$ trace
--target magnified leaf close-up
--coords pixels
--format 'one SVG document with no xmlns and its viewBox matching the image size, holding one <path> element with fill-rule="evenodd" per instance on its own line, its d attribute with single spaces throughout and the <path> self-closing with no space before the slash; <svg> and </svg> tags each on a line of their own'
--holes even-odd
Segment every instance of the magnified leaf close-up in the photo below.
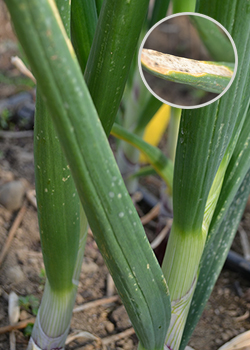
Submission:
<svg viewBox="0 0 250 350">
<path fill-rule="evenodd" d="M 152 28 L 146 35 L 142 43 L 141 52 L 139 55 L 139 67 L 142 66 L 141 74 L 146 87 L 158 98 L 165 102 L 185 108 L 195 107 L 213 101 L 224 93 L 231 84 L 235 75 L 237 67 L 237 54 L 234 50 L 232 42 L 225 31 L 208 17 L 201 17 L 201 15 L 181 15 L 172 16 L 161 21 Z M 184 91 L 187 96 L 181 96 Z M 186 98 L 189 96 L 190 101 Z"/>
</svg>

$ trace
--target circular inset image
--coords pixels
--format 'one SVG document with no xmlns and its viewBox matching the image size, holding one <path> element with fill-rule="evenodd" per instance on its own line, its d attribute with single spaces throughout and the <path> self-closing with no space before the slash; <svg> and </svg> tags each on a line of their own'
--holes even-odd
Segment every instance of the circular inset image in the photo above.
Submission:
<svg viewBox="0 0 250 350">
<path fill-rule="evenodd" d="M 170 16 L 158 22 L 148 31 L 141 44 L 138 59 L 140 73 L 143 81 L 149 91 L 157 98 L 163 102 L 175 107 L 187 109 L 203 107 L 215 101 L 223 95 L 231 85 L 236 74 L 237 69 L 238 59 L 236 47 L 229 33 L 220 23 L 209 17 L 198 13 L 178 13 L 178 14 Z"/>
</svg>

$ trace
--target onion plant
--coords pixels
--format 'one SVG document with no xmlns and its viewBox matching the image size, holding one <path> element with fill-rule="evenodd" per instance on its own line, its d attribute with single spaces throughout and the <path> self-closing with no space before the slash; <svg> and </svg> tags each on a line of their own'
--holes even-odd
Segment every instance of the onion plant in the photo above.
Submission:
<svg viewBox="0 0 250 350">
<path fill-rule="evenodd" d="M 198 0 L 197 11 L 209 15 L 222 23 L 233 37 L 238 51 L 239 67 L 233 84 L 224 96 L 209 106 L 199 109 L 182 111 L 178 135 L 174 164 L 156 147 L 148 144 L 129 130 L 114 123 L 127 79 L 131 83 L 129 68 L 134 72 L 133 58 L 140 33 L 144 25 L 149 2 L 145 0 L 130 0 L 126 1 L 104 0 L 100 9 L 101 1 L 72 1 L 72 12 L 69 0 L 6 0 L 16 32 L 37 82 L 38 91 L 36 111 L 35 146 L 36 184 L 40 232 L 47 279 L 45 291 L 30 343 L 29 349 L 48 349 L 63 348 L 69 327 L 83 253 L 86 228 L 86 216 L 98 246 L 107 265 L 138 337 L 140 350 L 184 349 L 220 271 L 241 217 L 250 189 L 249 97 L 250 82 L 249 41 L 250 33 L 249 8 L 244 0 L 207 1 Z M 107 139 L 110 132 L 143 151 L 154 168 L 165 180 L 172 194 L 174 220 L 162 267 L 158 264 L 124 183 Z M 153 11 L 154 17 L 165 16 L 166 8 L 161 1 L 156 1 Z M 70 26 L 74 45 L 75 51 L 68 36 Z M 93 20 L 90 24 L 86 11 L 90 11 Z M 146 124 L 141 116 L 141 125 Z M 152 98 L 152 105 L 158 106 Z"/>
</svg>

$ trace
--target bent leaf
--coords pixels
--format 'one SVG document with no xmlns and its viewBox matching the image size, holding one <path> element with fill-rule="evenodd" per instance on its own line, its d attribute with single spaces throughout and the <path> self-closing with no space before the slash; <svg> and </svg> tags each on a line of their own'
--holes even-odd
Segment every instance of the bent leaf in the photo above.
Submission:
<svg viewBox="0 0 250 350">
<path fill-rule="evenodd" d="M 156 147 L 151 145 L 136 135 L 128 131 L 122 127 L 115 123 L 114 124 L 110 134 L 125 141 L 129 143 L 141 151 L 146 158 L 147 161 L 152 165 L 155 170 L 163 179 L 167 184 L 172 193 L 173 173 L 173 165 L 172 161 L 165 156 L 161 150 Z"/>
<path fill-rule="evenodd" d="M 141 62 L 144 69 L 157 77 L 179 83 L 190 85 L 193 87 L 202 89 L 209 92 L 220 93 L 227 87 L 233 75 L 234 68 L 234 64 L 202 61 L 178 57 L 171 55 L 158 52 L 153 50 L 143 49 L 141 56 Z"/>
</svg>

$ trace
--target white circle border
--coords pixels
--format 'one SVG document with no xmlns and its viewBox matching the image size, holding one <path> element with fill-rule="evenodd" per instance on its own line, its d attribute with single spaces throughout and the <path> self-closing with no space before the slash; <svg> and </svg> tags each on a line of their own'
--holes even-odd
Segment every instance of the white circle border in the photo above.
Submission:
<svg viewBox="0 0 250 350">
<path fill-rule="evenodd" d="M 214 19 L 206 15 L 200 13 L 192 12 L 182 12 L 180 13 L 174 14 L 164 18 L 156 23 L 153 27 L 151 27 L 144 37 L 140 46 L 138 57 L 138 66 L 140 74 L 144 84 L 151 94 L 155 96 L 159 100 L 164 103 L 176 108 L 185 109 L 195 109 L 199 108 L 204 107 L 214 102 L 220 98 L 225 94 L 232 84 L 236 75 L 238 67 L 238 55 L 236 46 L 230 34 L 223 25 Z M 229 39 L 234 49 L 235 61 L 234 73 L 229 83 L 224 91 L 213 99 L 205 103 L 193 106 L 187 106 L 177 105 L 169 102 L 160 97 L 151 89 L 146 80 L 143 73 L 141 63 L 141 58 L 142 50 L 147 39 L 153 30 L 159 25 L 169 19 L 184 15 L 189 15 L 202 17 L 207 19 L 213 22 L 218 26 L 225 32 Z"/>
</svg>

